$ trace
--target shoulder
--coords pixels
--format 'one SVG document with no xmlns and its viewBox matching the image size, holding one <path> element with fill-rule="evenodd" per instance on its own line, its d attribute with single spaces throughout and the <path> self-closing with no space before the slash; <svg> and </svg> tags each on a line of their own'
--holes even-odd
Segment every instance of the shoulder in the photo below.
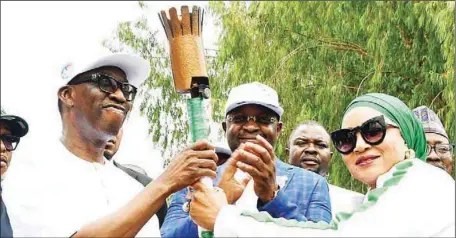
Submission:
<svg viewBox="0 0 456 238">
<path fill-rule="evenodd" d="M 431 187 L 437 188 L 443 186 L 451 186 L 454 190 L 455 179 L 445 171 L 441 169 L 431 165 L 421 160 L 417 159 L 412 159 L 413 165 L 407 172 L 407 177 L 406 181 L 411 182 L 418 184 L 418 183 L 422 183 L 422 185 L 427 185 Z"/>
<path fill-rule="evenodd" d="M 295 173 L 300 173 L 304 172 L 304 173 L 308 172 L 308 171 L 290 164 L 284 162 L 278 158 L 276 158 L 275 161 L 276 170 L 281 171 L 289 171 Z M 310 171 L 309 174 L 311 173 Z"/>
<path fill-rule="evenodd" d="M 328 184 L 329 188 L 329 191 L 331 196 L 333 195 L 347 197 L 351 197 L 355 198 L 358 197 L 361 199 L 365 198 L 364 197 L 364 195 L 360 193 L 350 190 L 340 187 L 334 185 Z"/>
<path fill-rule="evenodd" d="M 313 172 L 294 166 L 286 163 L 277 158 L 276 159 L 275 161 L 276 165 L 276 169 L 279 175 L 280 174 L 289 173 L 293 174 L 293 180 L 297 183 L 314 184 L 314 185 L 318 183 L 326 183 L 326 179 L 323 177 Z"/>
</svg>

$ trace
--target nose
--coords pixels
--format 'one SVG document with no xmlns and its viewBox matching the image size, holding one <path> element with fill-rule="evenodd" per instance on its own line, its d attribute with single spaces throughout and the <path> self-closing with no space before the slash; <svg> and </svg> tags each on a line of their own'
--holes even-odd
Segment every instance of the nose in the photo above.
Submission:
<svg viewBox="0 0 456 238">
<path fill-rule="evenodd" d="M 371 147 L 368 143 L 367 144 L 363 138 L 362 139 L 361 133 L 358 132 L 356 135 L 356 144 L 354 150 L 354 152 L 361 153 L 365 151 Z"/>
<path fill-rule="evenodd" d="M 260 129 L 259 128 L 258 124 L 254 121 L 252 120 L 254 119 L 251 119 L 247 121 L 243 126 L 244 130 L 245 130 L 250 133 L 255 132 L 256 132 Z"/>
<path fill-rule="evenodd" d="M 312 144 L 314 143 L 310 143 L 305 149 L 306 150 L 304 150 L 306 154 L 316 155 L 317 154 L 317 150 L 316 150 L 314 145 Z"/>
<path fill-rule="evenodd" d="M 441 160 L 439 156 L 438 156 L 434 150 L 435 149 L 432 149 L 430 154 L 427 157 L 427 161 L 430 161 L 437 162 Z"/>
<path fill-rule="evenodd" d="M 0 140 L 0 152 L 2 153 L 6 153 L 7 152 L 6 147 L 4 144 L 3 140 Z"/>
<path fill-rule="evenodd" d="M 114 93 L 110 93 L 109 96 L 109 98 L 116 101 L 120 103 L 125 103 L 127 101 L 123 93 L 119 87 Z"/>
</svg>

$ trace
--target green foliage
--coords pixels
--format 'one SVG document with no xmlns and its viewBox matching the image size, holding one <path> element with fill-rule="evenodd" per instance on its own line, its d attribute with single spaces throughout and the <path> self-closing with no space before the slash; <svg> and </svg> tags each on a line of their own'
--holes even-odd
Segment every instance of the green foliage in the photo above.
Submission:
<svg viewBox="0 0 456 238">
<path fill-rule="evenodd" d="M 208 70 L 211 80 L 213 117 L 216 122 L 223 119 L 223 109 L 230 88 L 243 83 L 258 81 L 269 85 L 277 90 L 285 112 L 283 116 L 284 127 L 276 147 L 276 153 L 281 159 L 286 160 L 284 152 L 290 133 L 297 124 L 305 120 L 317 120 L 330 131 L 339 128 L 345 107 L 354 97 L 370 92 L 381 92 L 396 96 L 413 108 L 422 105 L 427 105 L 435 111 L 442 120 L 449 133 L 450 138 L 454 138 L 455 105 L 453 80 L 454 76 L 454 7 L 442 2 L 263 2 L 219 2 L 209 2 L 210 10 L 222 31 L 217 43 L 218 49 L 216 58 L 208 58 Z M 151 62 L 152 72 L 141 91 L 145 98 L 141 105 L 141 112 L 148 116 L 153 139 L 168 157 L 189 141 L 187 117 L 182 98 L 174 92 L 168 54 L 156 40 L 156 32 L 163 29 L 150 29 L 143 16 L 139 21 L 120 23 L 116 35 L 104 44 L 114 51 L 129 49 L 139 53 Z M 366 186 L 351 178 L 339 154 L 335 153 L 330 170 L 329 183 L 362 192 L 366 192 Z M 141 2 L 140 7 L 145 9 L 145 4 Z"/>
<path fill-rule="evenodd" d="M 248 6 L 243 2 L 211 2 L 210 7 L 222 31 L 218 44 L 219 51 L 215 61 L 217 74 L 213 80 L 223 91 L 239 84 L 252 81 L 259 81 L 274 87 L 279 93 L 285 111 L 283 121 L 285 126 L 275 150 L 281 159 L 286 160 L 284 150 L 290 133 L 297 124 L 305 120 L 315 120 L 321 122 L 330 131 L 339 128 L 344 109 L 348 103 L 358 95 L 370 92 L 382 92 L 396 96 L 405 102 L 412 108 L 422 105 L 428 105 L 437 112 L 442 119 L 452 138 L 454 138 L 454 100 L 453 88 L 454 36 L 453 9 L 448 7 L 446 3 L 428 2 L 411 3 L 401 2 L 253 2 Z M 334 184 L 359 191 L 366 191 L 366 187 L 351 178 L 339 154 L 332 159 L 329 181 Z"/>
<path fill-rule="evenodd" d="M 158 44 L 156 36 L 159 29 L 151 29 L 148 25 L 146 16 L 142 16 L 137 22 L 121 22 L 118 26 L 116 33 L 112 38 L 103 42 L 103 45 L 109 48 L 112 52 L 127 51 L 132 51 L 140 54 L 143 58 L 148 59 L 151 65 L 151 73 L 148 78 L 139 90 L 139 94 L 143 97 L 140 107 L 140 111 L 142 115 L 146 115 L 149 121 L 149 133 L 152 135 L 153 141 L 161 150 L 163 157 L 170 158 L 177 151 L 184 147 L 182 141 L 187 141 L 189 137 L 188 132 L 188 127 L 185 113 L 184 100 L 179 94 L 175 93 L 172 76 L 170 69 L 170 61 L 168 53 L 165 50 L 163 45 Z M 143 2 L 138 3 L 142 9 L 146 8 Z"/>
</svg>

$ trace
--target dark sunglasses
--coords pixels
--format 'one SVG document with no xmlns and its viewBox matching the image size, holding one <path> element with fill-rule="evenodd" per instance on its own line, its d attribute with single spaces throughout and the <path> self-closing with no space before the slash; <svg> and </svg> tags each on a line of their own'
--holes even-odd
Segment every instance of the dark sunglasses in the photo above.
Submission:
<svg viewBox="0 0 456 238">
<path fill-rule="evenodd" d="M 277 121 L 277 118 L 274 116 L 266 115 L 254 116 L 234 115 L 228 115 L 226 118 L 227 121 L 232 123 L 239 124 L 245 124 L 251 119 L 255 122 L 261 124 L 268 125 L 273 123 Z"/>
<path fill-rule="evenodd" d="M 120 82 L 112 77 L 107 75 L 96 73 L 97 74 L 92 74 L 89 78 L 81 79 L 76 79 L 75 81 L 71 81 L 67 84 L 70 85 L 74 85 L 83 83 L 88 82 L 93 82 L 97 83 L 100 90 L 106 93 L 114 93 L 120 88 L 123 94 L 127 101 L 131 101 L 135 98 L 137 91 L 136 87 L 128 83 L 122 82 Z"/>
<path fill-rule="evenodd" d="M 19 137 L 13 135 L 3 134 L 1 136 L 0 134 L 0 139 L 3 143 L 7 151 L 14 151 L 19 143 L 20 139 Z"/>
<path fill-rule="evenodd" d="M 331 133 L 331 138 L 336 149 L 338 151 L 342 154 L 348 154 L 352 152 L 356 146 L 357 140 L 356 133 L 360 132 L 362 137 L 367 144 L 373 145 L 377 145 L 383 142 L 386 134 L 387 125 L 385 122 L 384 115 L 376 117 L 370 119 L 365 122 L 360 126 L 350 129 L 343 129 L 337 130 Z M 388 125 L 392 127 L 396 128 L 398 126 Z"/>
</svg>

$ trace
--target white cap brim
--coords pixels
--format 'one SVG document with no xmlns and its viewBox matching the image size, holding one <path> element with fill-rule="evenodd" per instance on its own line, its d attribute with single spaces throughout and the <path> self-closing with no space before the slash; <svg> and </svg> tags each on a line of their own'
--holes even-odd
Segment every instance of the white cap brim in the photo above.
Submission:
<svg viewBox="0 0 456 238">
<path fill-rule="evenodd" d="M 267 108 L 271 110 L 277 114 L 279 118 L 280 119 L 283 113 L 283 108 L 273 105 L 262 102 L 256 101 L 242 101 L 244 102 L 240 102 L 233 104 L 229 105 L 225 110 L 225 116 L 230 112 L 235 109 L 242 106 L 247 105 L 259 105 Z"/>
<path fill-rule="evenodd" d="M 147 79 L 151 71 L 149 62 L 143 58 L 133 55 L 122 53 L 115 53 L 100 57 L 91 62 L 86 61 L 82 62 L 78 65 L 72 65 L 73 67 L 65 78 L 65 84 L 66 84 L 77 75 L 88 71 L 94 69 L 105 66 L 114 66 L 119 68 L 124 71 L 125 74 L 129 83 L 137 88 Z"/>
</svg>

